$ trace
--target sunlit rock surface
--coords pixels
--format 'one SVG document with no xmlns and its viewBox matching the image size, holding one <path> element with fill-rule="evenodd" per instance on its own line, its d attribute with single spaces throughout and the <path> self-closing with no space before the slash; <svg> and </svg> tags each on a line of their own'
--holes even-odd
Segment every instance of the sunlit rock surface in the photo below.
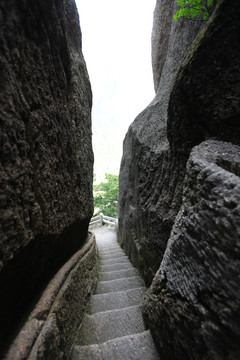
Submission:
<svg viewBox="0 0 240 360">
<path fill-rule="evenodd" d="M 92 98 L 91 90 L 87 72 L 81 49 L 81 35 L 78 16 L 74 1 L 22 0 L 2 0 L 0 7 L 1 28 L 0 33 L 0 79 L 1 163 L 1 263 L 0 281 L 1 295 L 0 313 L 1 323 L 1 339 L 6 343 L 10 331 L 14 333 L 16 324 L 33 299 L 59 268 L 86 240 L 88 223 L 93 211 L 92 196 L 92 171 L 93 157 L 91 143 L 91 121 L 90 117 Z"/>
</svg>

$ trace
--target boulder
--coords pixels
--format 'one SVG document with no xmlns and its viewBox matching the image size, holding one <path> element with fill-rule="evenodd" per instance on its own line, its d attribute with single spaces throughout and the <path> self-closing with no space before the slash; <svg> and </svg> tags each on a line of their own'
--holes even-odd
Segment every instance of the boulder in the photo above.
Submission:
<svg viewBox="0 0 240 360">
<path fill-rule="evenodd" d="M 0 192 L 1 210 L 0 214 L 1 224 L 1 249 L 0 272 L 1 302 L 0 307 L 1 329 L 0 342 L 6 344 L 17 328 L 18 322 L 47 283 L 56 272 L 82 245 L 86 239 L 89 220 L 93 211 L 92 188 L 92 176 L 93 156 L 91 142 L 91 117 L 92 93 L 87 72 L 81 49 L 81 35 L 76 7 L 73 0 L 50 1 L 46 0 L 3 0 L 0 7 L 1 28 L 0 33 L 0 79 L 1 163 L 1 185 Z"/>
<path fill-rule="evenodd" d="M 174 12 L 175 6 L 175 1 L 161 0 L 156 2 L 153 19 L 152 40 L 152 62 L 153 76 L 155 92 L 157 92 L 162 72 L 167 55 L 170 35 Z"/>
<path fill-rule="evenodd" d="M 140 268 L 146 282 L 151 286 L 146 295 L 143 306 L 144 318 L 153 335 L 162 359 L 169 360 L 236 359 L 240 358 L 240 348 L 239 344 L 240 328 L 239 238 L 240 232 L 239 192 L 240 154 L 239 100 L 240 96 L 240 44 L 239 40 L 240 26 L 240 4 L 233 0 L 220 0 L 208 21 L 189 47 L 187 47 L 193 39 L 193 24 L 192 20 L 179 22 L 172 24 L 168 42 L 168 52 L 163 66 L 156 61 L 161 75 L 158 81 L 155 75 L 155 83 L 158 87 L 156 97 L 131 125 L 124 141 L 124 150 L 120 173 L 119 242 L 126 250 L 136 267 Z"/>
<path fill-rule="evenodd" d="M 143 304 L 144 315 L 160 351 L 160 357 L 167 360 L 186 359 L 238 359 L 240 354 L 239 338 L 240 334 L 240 281 L 239 277 L 240 259 L 240 178 L 236 173 L 240 167 L 240 147 L 224 142 L 209 140 L 194 148 L 188 161 L 183 193 L 183 203 L 175 221 L 162 262 Z"/>
<path fill-rule="evenodd" d="M 154 80 L 157 91 L 156 96 L 151 103 L 136 119 L 130 126 L 125 138 L 119 180 L 119 241 L 131 259 L 135 266 L 139 268 L 146 282 L 150 284 L 160 264 L 173 223 L 181 204 L 182 183 L 185 173 L 185 167 L 187 156 L 180 147 L 173 157 L 167 137 L 167 122 L 168 102 L 175 74 L 186 51 L 201 27 L 203 23 L 184 20 L 175 22 L 173 15 L 177 10 L 177 4 L 175 0 L 167 1 L 158 0 L 154 15 L 153 38 L 153 64 Z"/>
<path fill-rule="evenodd" d="M 186 151 L 190 152 L 193 146 L 206 139 L 212 138 L 230 142 L 240 145 L 240 128 L 239 124 L 240 106 L 239 100 L 240 96 L 240 64 L 239 60 L 240 50 L 240 46 L 238 36 L 240 29 L 238 18 L 240 14 L 240 5 L 233 0 L 228 1 L 220 1 L 215 11 L 212 15 L 206 27 L 200 34 L 187 53 L 178 70 L 175 83 L 171 92 L 168 113 L 168 137 L 171 148 L 176 149 L 180 146 Z"/>
<path fill-rule="evenodd" d="M 206 26 L 189 49 L 180 66 L 171 92 L 168 111 L 167 134 L 173 160 L 177 157 L 180 149 L 187 157 L 190 152 L 190 157 L 187 164 L 180 210 L 175 220 L 162 262 L 144 302 L 143 310 L 146 321 L 152 332 L 162 358 L 167 360 L 186 359 L 236 359 L 240 357 L 239 337 L 240 333 L 239 320 L 240 309 L 239 296 L 239 236 L 240 232 L 239 187 L 240 147 L 233 143 L 240 145 L 239 126 L 239 114 L 240 70 L 239 66 L 240 44 L 238 40 L 240 7 L 238 3 L 231 1 L 220 1 Z M 206 138 L 226 141 L 209 140 L 193 148 L 197 144 Z"/>
</svg>

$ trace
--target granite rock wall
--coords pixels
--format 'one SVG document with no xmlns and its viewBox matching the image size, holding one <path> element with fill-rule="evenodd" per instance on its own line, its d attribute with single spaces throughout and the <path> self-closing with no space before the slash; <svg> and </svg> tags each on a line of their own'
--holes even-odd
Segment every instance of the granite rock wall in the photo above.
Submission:
<svg viewBox="0 0 240 360">
<path fill-rule="evenodd" d="M 156 96 L 151 103 L 136 119 L 130 126 L 125 138 L 119 181 L 120 190 L 119 197 L 119 242 L 125 249 L 135 266 L 139 268 L 147 284 L 150 284 L 160 264 L 173 223 L 181 204 L 182 183 L 185 173 L 185 167 L 187 156 L 180 146 L 173 157 L 167 137 L 167 118 L 169 97 L 175 75 L 181 61 L 187 49 L 192 42 L 203 23 L 183 20 L 175 22 L 173 15 L 177 10 L 176 0 L 166 1 L 158 1 L 155 9 L 152 42 L 152 53 L 154 82 L 157 89 Z"/>
<path fill-rule="evenodd" d="M 184 182 L 183 203 L 175 221 L 162 262 L 143 304 L 144 317 L 151 329 L 160 352 L 160 357 L 164 359 L 238 359 L 240 354 L 239 338 L 240 334 L 240 284 L 239 279 L 240 253 L 240 177 L 236 174 L 240 168 L 240 147 L 224 142 L 208 140 L 193 149 L 187 164 L 186 177 Z"/>
<path fill-rule="evenodd" d="M 93 211 L 92 190 L 92 174 L 93 156 L 91 142 L 91 116 L 92 94 L 87 72 L 81 49 L 81 35 L 76 7 L 73 0 L 2 0 L 0 6 L 0 79 L 1 164 L 1 186 L 0 191 L 1 213 L 1 248 L 0 273 L 1 301 L 0 307 L 1 329 L 1 341 L 7 344 L 10 334 L 14 335 L 18 321 L 54 274 L 83 244 L 87 236 L 88 223 Z"/>
<path fill-rule="evenodd" d="M 193 21 L 172 23 L 170 33 L 167 23 L 165 28 L 170 37 L 163 40 L 163 50 L 168 46 L 167 56 L 163 51 L 162 59 L 153 64 L 155 84 L 158 88 L 155 99 L 136 119 L 131 125 L 124 141 L 124 150 L 120 173 L 119 242 L 126 250 L 134 264 L 141 270 L 147 284 L 151 285 L 143 303 L 143 311 L 146 323 L 151 330 L 159 350 L 161 359 L 166 360 L 238 359 L 240 355 L 239 338 L 239 309 L 239 255 L 240 215 L 239 211 L 240 125 L 240 61 L 239 23 L 240 9 L 239 3 L 233 0 L 219 0 L 213 13 L 194 40 L 200 25 L 194 29 Z M 156 6 L 154 32 L 157 31 L 156 12 L 160 11 L 165 14 L 163 6 L 168 3 L 158 1 Z M 161 44 L 153 52 L 153 57 L 160 53 Z M 164 38 L 160 27 L 158 39 Z"/>
<path fill-rule="evenodd" d="M 240 128 L 239 123 L 240 105 L 239 101 L 240 95 L 240 65 L 239 60 L 240 48 L 238 37 L 240 28 L 238 20 L 240 13 L 240 6 L 232 0 L 228 1 L 219 1 L 216 10 L 213 14 L 204 30 L 200 33 L 198 37 L 186 54 L 179 68 L 170 97 L 168 113 L 168 137 L 171 148 L 177 148 L 182 145 L 187 153 L 196 145 L 205 139 L 212 138 L 231 142 L 236 144 L 240 144 Z"/>
</svg>

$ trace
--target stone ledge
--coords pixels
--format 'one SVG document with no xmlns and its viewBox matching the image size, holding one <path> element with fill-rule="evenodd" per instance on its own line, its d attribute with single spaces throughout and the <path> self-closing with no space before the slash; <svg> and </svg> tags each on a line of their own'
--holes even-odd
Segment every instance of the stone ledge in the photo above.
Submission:
<svg viewBox="0 0 240 360">
<path fill-rule="evenodd" d="M 95 286 L 97 279 L 97 249 L 95 237 L 94 233 L 89 233 L 89 239 L 82 249 L 72 256 L 68 262 L 61 268 L 48 285 L 36 306 L 30 315 L 27 321 L 12 344 L 4 360 L 16 359 L 14 360 L 33 359 L 46 359 L 48 355 L 59 359 L 63 358 L 70 348 L 71 342 L 78 327 L 81 322 L 88 300 Z"/>
</svg>

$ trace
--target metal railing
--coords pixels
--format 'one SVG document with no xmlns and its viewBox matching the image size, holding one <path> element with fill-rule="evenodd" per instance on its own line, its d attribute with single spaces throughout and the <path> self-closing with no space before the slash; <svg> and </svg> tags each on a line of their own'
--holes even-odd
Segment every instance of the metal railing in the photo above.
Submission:
<svg viewBox="0 0 240 360">
<path fill-rule="evenodd" d="M 118 219 L 113 217 L 105 216 L 104 214 L 100 213 L 99 215 L 91 218 L 89 226 L 90 225 L 96 224 L 99 223 L 101 227 L 102 226 L 105 224 L 107 224 L 115 227 L 116 229 L 118 226 Z"/>
</svg>

